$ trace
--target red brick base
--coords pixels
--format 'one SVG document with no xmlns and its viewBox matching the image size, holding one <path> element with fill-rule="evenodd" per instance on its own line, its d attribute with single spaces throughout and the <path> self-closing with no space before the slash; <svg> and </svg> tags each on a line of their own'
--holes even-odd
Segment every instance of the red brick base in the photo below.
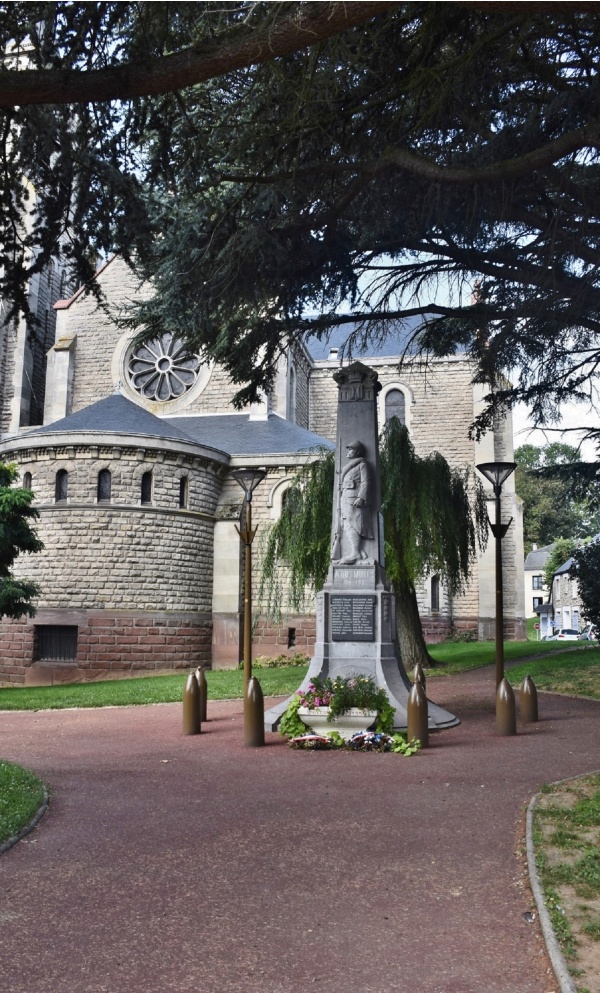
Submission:
<svg viewBox="0 0 600 993">
<path fill-rule="evenodd" d="M 292 656 L 300 652 L 312 657 L 316 635 L 316 623 L 314 614 L 286 618 L 279 624 L 275 624 L 264 617 L 260 617 L 255 628 L 253 639 L 254 653 L 258 655 L 264 655 L 268 657 L 276 657 L 281 654 Z"/>
<path fill-rule="evenodd" d="M 87 611 L 44 610 L 38 612 L 35 618 L 16 621 L 4 617 L 0 622 L 0 682 L 7 684 L 50 685 L 54 683 L 77 682 L 186 669 L 198 665 L 211 666 L 211 622 L 210 615 L 171 612 Z M 77 658 L 72 662 L 61 662 L 36 658 L 35 626 L 39 624 L 76 625 L 78 629 Z"/>
</svg>

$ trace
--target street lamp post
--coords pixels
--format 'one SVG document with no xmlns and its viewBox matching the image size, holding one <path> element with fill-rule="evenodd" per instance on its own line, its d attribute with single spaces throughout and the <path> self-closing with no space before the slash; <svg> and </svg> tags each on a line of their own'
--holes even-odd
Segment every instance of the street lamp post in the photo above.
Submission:
<svg viewBox="0 0 600 993">
<path fill-rule="evenodd" d="M 244 715 L 246 738 L 249 739 L 253 736 L 248 727 L 253 718 L 248 711 L 248 686 L 252 677 L 252 565 L 251 556 L 252 544 L 257 528 L 252 529 L 252 516 L 251 509 L 253 492 L 266 475 L 266 470 L 255 468 L 241 468 L 232 471 L 232 475 L 245 492 L 245 513 L 244 530 L 236 529 L 245 548 L 244 589 L 244 624 L 243 647 L 244 671 Z"/>
<path fill-rule="evenodd" d="M 496 670 L 496 690 L 504 678 L 504 623 L 502 552 L 501 542 L 512 522 L 512 516 L 507 524 L 501 524 L 501 493 L 503 484 L 517 466 L 515 462 L 491 462 L 479 464 L 476 467 L 492 485 L 495 498 L 495 524 L 488 520 L 495 539 L 495 572 L 496 594 L 495 648 Z"/>
</svg>

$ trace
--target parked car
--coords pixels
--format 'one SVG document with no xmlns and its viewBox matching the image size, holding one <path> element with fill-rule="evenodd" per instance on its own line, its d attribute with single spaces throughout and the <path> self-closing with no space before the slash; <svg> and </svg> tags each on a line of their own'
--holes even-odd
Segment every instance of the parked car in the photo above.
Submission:
<svg viewBox="0 0 600 993">
<path fill-rule="evenodd" d="M 580 633 L 579 638 L 581 640 L 591 641 L 594 640 L 594 641 L 598 640 L 598 634 L 596 628 L 592 625 L 587 627 Z"/>
<path fill-rule="evenodd" d="M 573 640 L 571 641 L 579 640 L 580 632 L 574 629 L 563 628 L 556 631 L 550 636 L 545 640 L 551 641 L 558 640 Z"/>
</svg>

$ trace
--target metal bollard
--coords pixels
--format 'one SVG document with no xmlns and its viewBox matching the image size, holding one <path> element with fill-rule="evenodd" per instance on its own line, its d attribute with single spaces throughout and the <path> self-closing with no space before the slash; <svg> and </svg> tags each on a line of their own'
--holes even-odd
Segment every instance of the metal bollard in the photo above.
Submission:
<svg viewBox="0 0 600 993">
<path fill-rule="evenodd" d="M 513 690 L 505 676 L 499 684 L 496 696 L 496 729 L 498 734 L 505 736 L 516 735 L 516 717 L 515 698 Z"/>
<path fill-rule="evenodd" d="M 183 735 L 190 735 L 199 734 L 201 731 L 201 725 L 199 711 L 199 692 L 198 681 L 195 673 L 190 673 L 187 679 L 183 695 Z"/>
<path fill-rule="evenodd" d="M 248 683 L 246 694 L 244 700 L 244 745 L 252 747 L 264 746 L 264 711 L 263 694 L 259 682 L 255 677 L 251 677 Z"/>
<path fill-rule="evenodd" d="M 198 667 L 195 674 L 198 682 L 199 692 L 199 714 L 201 723 L 207 721 L 207 683 L 203 667 Z"/>
<path fill-rule="evenodd" d="M 420 741 L 422 749 L 428 746 L 428 704 L 424 688 L 419 681 L 415 681 L 409 694 L 407 706 L 407 738 L 409 742 L 416 738 Z"/>
<path fill-rule="evenodd" d="M 538 713 L 538 703 L 537 690 L 531 677 L 528 674 L 523 681 L 520 688 L 520 715 L 523 722 L 536 722 L 539 720 Z"/>
<path fill-rule="evenodd" d="M 422 686 L 425 691 L 426 689 L 426 679 L 424 671 L 422 666 L 420 662 L 417 662 L 413 670 L 413 683 L 419 682 Z"/>
</svg>

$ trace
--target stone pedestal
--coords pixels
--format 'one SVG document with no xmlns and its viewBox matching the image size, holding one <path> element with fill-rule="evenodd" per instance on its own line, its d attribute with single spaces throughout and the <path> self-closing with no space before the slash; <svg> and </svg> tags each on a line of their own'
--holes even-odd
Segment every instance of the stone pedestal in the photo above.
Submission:
<svg viewBox="0 0 600 993">
<path fill-rule="evenodd" d="M 332 521 L 332 551 L 328 578 L 323 590 L 317 597 L 316 637 L 315 652 L 301 689 L 305 689 L 313 678 L 367 676 L 386 692 L 395 711 L 394 729 L 405 730 L 407 725 L 407 703 L 411 685 L 401 661 L 396 638 L 396 601 L 385 577 L 383 554 L 383 531 L 380 510 L 380 487 L 376 396 L 380 388 L 377 373 L 357 362 L 334 373 L 339 388 L 336 475 Z M 428 722 L 431 730 L 452 727 L 460 722 L 455 716 L 429 701 Z M 286 700 L 265 713 L 265 728 L 274 731 L 290 700 Z"/>
</svg>

